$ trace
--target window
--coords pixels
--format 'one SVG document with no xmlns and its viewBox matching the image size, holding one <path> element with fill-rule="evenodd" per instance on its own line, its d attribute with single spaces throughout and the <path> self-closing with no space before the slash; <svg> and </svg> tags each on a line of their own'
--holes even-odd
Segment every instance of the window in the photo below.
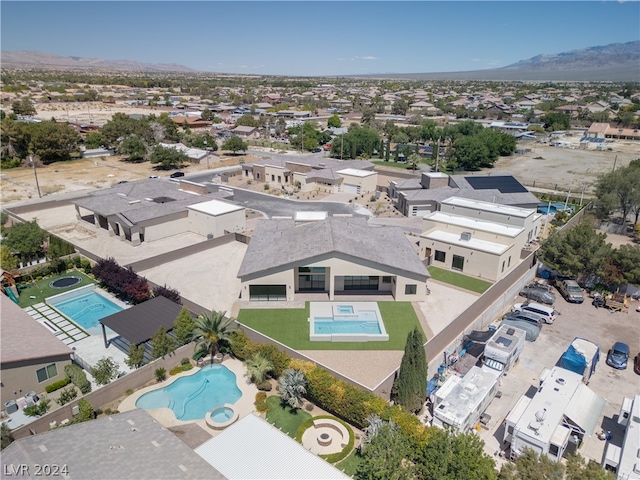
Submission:
<svg viewBox="0 0 640 480">
<path fill-rule="evenodd" d="M 463 271 L 464 263 L 464 257 L 456 255 L 453 255 L 452 265 L 452 269 L 456 270 Z"/>
<path fill-rule="evenodd" d="M 505 261 L 502 262 L 502 267 L 501 271 L 504 272 L 505 266 Z"/>
<path fill-rule="evenodd" d="M 57 376 L 58 375 L 57 370 L 56 364 L 52 364 L 40 369 L 36 371 L 36 375 L 39 383 L 41 383 Z"/>
<path fill-rule="evenodd" d="M 507 431 L 510 435 L 511 434 L 513 433 L 514 427 L 513 425 L 509 425 L 507 429 Z"/>
<path fill-rule="evenodd" d="M 271 181 L 275 181 L 275 176 L 273 173 L 271 176 Z"/>
<path fill-rule="evenodd" d="M 298 277 L 298 291 L 325 291 L 325 275 L 318 275 L 300 274 Z"/>
<path fill-rule="evenodd" d="M 549 449 L 549 454 L 555 457 L 558 457 L 559 453 L 559 446 L 554 444 L 550 444 Z"/>
<path fill-rule="evenodd" d="M 260 173 L 256 173 L 256 179 L 259 180 L 260 180 Z"/>
<path fill-rule="evenodd" d="M 382 283 L 385 284 L 390 284 L 391 282 L 391 276 L 383 276 L 382 279 Z"/>
<path fill-rule="evenodd" d="M 409 284 L 405 285 L 405 294 L 408 295 L 415 295 L 417 291 L 417 285 L 413 284 Z"/>
<path fill-rule="evenodd" d="M 446 253 L 445 252 L 436 250 L 435 252 L 434 259 L 437 261 L 441 262 L 445 262 L 446 257 Z"/>
<path fill-rule="evenodd" d="M 344 290 L 378 290 L 379 282 L 379 276 L 344 276 Z"/>
<path fill-rule="evenodd" d="M 277 178 L 278 183 L 281 183 L 281 177 L 279 174 Z"/>
<path fill-rule="evenodd" d="M 511 256 L 508 257 L 507 267 L 510 267 L 511 260 Z"/>
<path fill-rule="evenodd" d="M 250 297 L 250 301 L 286 301 L 286 285 L 249 285 Z"/>
</svg>

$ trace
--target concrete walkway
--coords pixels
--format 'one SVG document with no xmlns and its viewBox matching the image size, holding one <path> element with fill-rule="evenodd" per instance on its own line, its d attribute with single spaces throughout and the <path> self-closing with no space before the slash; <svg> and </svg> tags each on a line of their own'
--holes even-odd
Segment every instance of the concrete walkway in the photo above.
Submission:
<svg viewBox="0 0 640 480">
<path fill-rule="evenodd" d="M 90 336 L 87 332 L 81 329 L 74 323 L 64 317 L 47 304 L 40 302 L 24 309 L 31 317 L 44 326 L 60 339 L 64 344 L 69 345 Z"/>
</svg>

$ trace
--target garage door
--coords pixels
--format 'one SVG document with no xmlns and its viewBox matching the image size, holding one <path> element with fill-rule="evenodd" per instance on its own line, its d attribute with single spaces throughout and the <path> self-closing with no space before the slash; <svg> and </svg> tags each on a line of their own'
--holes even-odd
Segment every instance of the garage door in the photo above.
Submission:
<svg viewBox="0 0 640 480">
<path fill-rule="evenodd" d="M 344 192 L 354 194 L 360 194 L 360 187 L 359 185 L 345 184 L 344 187 Z"/>
</svg>

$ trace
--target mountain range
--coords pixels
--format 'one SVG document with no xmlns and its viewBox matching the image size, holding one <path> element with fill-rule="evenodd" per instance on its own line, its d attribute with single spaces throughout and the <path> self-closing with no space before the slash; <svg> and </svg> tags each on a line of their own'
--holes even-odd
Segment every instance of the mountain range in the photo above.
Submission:
<svg viewBox="0 0 640 480">
<path fill-rule="evenodd" d="M 640 81 L 640 40 L 592 47 L 555 54 L 542 54 L 501 68 L 470 71 L 431 73 L 392 73 L 346 76 L 359 78 L 429 80 L 544 81 Z M 65 57 L 47 53 L 24 51 L 1 51 L 1 67 L 44 68 L 72 68 L 102 70 L 117 70 L 143 72 L 174 72 L 185 73 L 198 71 L 179 64 L 149 63 L 126 60 L 108 60 L 95 58 Z"/>
</svg>

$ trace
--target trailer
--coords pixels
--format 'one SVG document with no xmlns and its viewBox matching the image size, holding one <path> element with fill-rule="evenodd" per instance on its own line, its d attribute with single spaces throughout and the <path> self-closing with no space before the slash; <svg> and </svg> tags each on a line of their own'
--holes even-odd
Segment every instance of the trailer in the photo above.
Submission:
<svg viewBox="0 0 640 480">
<path fill-rule="evenodd" d="M 591 377 L 595 372 L 597 363 L 599 361 L 600 351 L 599 346 L 588 340 L 576 336 L 558 362 L 558 366 L 576 373 L 582 375 L 583 383 L 588 384 Z"/>
<path fill-rule="evenodd" d="M 433 411 L 433 425 L 442 428 L 452 428 L 458 432 L 467 432 L 478 425 L 485 410 L 498 392 L 500 372 L 496 371 L 483 371 L 481 367 L 474 366 L 464 377 L 454 376 L 450 377 L 445 383 L 435 394 L 435 399 Z"/>
<path fill-rule="evenodd" d="M 504 324 L 499 327 L 491 338 L 487 341 L 484 352 L 484 359 L 483 370 L 497 371 L 503 374 L 510 370 L 513 365 L 517 362 L 524 348 L 526 333 L 523 329 L 513 326 Z"/>
</svg>

